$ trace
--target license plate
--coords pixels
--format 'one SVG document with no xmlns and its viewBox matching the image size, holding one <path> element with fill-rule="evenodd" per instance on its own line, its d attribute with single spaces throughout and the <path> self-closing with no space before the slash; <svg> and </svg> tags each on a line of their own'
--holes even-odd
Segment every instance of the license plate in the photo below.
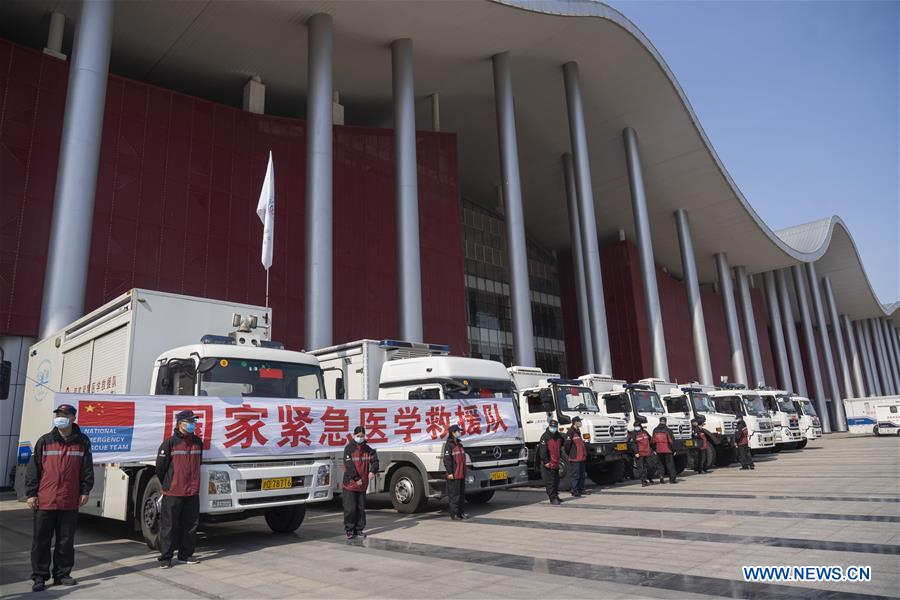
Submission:
<svg viewBox="0 0 900 600">
<path fill-rule="evenodd" d="M 615 449 L 619 451 L 627 451 L 628 447 L 627 443 L 618 443 L 620 444 L 616 444 Z"/>
<path fill-rule="evenodd" d="M 691 447 L 695 444 L 693 444 L 693 440 L 686 440 L 685 442 L 685 446 L 687 447 Z"/>
<path fill-rule="evenodd" d="M 508 479 L 508 471 L 499 471 L 497 472 L 493 472 L 490 477 L 492 481 L 504 480 Z"/>
<path fill-rule="evenodd" d="M 291 488 L 293 482 L 292 477 L 285 477 L 283 478 L 277 478 L 263 479 L 261 485 L 261 491 L 271 490 L 286 489 Z"/>
</svg>

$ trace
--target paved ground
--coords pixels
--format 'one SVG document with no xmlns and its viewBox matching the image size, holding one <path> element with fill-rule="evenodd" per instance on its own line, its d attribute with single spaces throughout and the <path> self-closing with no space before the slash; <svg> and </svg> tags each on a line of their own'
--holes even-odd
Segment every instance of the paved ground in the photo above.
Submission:
<svg viewBox="0 0 900 600">
<path fill-rule="evenodd" d="M 498 597 L 685 598 L 709 596 L 819 598 L 849 594 L 900 597 L 900 438 L 832 436 L 803 450 L 758 458 L 755 472 L 743 472 L 733 467 L 702 476 L 688 474 L 680 484 L 645 488 L 626 483 L 553 508 L 538 487 L 498 494 L 490 504 L 471 508 L 472 521 L 451 523 L 436 502 L 429 513 L 400 519 L 385 500 L 370 500 L 370 539 L 349 545 L 342 537 L 340 512 L 332 505 L 312 510 L 296 535 L 271 535 L 261 519 L 206 527 L 199 546 L 202 564 L 161 571 L 145 545 L 110 522 L 87 517 L 80 522 L 75 575 L 82 582 L 75 588 L 52 588 L 42 596 L 82 598 L 391 598 Z M 10 600 L 31 594 L 28 580 L 31 518 L 24 506 L 6 498 L 0 506 L 0 596 Z M 871 583 L 745 583 L 741 576 L 740 565 L 871 565 Z"/>
</svg>

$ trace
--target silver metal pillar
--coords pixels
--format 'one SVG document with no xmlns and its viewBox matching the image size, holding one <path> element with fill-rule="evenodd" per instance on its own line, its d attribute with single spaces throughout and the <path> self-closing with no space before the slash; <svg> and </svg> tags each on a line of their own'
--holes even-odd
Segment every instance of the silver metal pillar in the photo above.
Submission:
<svg viewBox="0 0 900 600">
<path fill-rule="evenodd" d="M 679 209 L 675 212 L 676 226 L 681 252 L 682 267 L 690 312 L 695 357 L 700 381 L 704 385 L 714 385 L 713 374 L 700 292 L 688 215 L 683 209 Z"/>
<path fill-rule="evenodd" d="M 664 381 L 669 381 L 667 356 L 664 329 L 660 304 L 647 203 L 637 134 L 631 127 L 623 129 L 623 136 L 631 194 L 634 221 L 644 295 L 646 315 L 650 336 L 653 365 L 653 376 Z"/>
<path fill-rule="evenodd" d="M 572 253 L 575 275 L 576 294 L 584 373 L 596 373 L 593 351 L 593 338 L 589 316 L 582 241 L 578 207 L 578 201 L 573 164 L 570 154 L 566 153 L 563 157 L 563 165 L 566 190 Z"/>
<path fill-rule="evenodd" d="M 61 12 L 50 12 L 50 17 L 47 43 L 43 52 L 56 57 L 65 60 L 66 56 L 62 53 L 62 49 L 65 27 L 65 17 Z"/>
<path fill-rule="evenodd" d="M 807 277 L 813 312 L 818 329 L 819 340 L 822 351 L 825 370 L 832 406 L 833 431 L 846 431 L 845 419 L 841 418 L 843 411 L 842 397 L 836 370 L 824 312 L 820 289 L 820 282 L 813 262 L 808 262 L 804 267 Z"/>
<path fill-rule="evenodd" d="M 801 318 L 802 328 L 807 353 L 808 365 L 810 369 L 813 389 L 813 397 L 822 426 L 824 432 L 831 432 L 831 421 L 822 380 L 820 365 L 806 287 L 804 280 L 803 267 L 794 264 L 791 268 Z"/>
<path fill-rule="evenodd" d="M 518 156 L 514 101 L 509 52 L 503 52 L 492 57 L 496 113 L 502 177 L 502 184 L 509 263 L 511 308 L 514 349 L 514 359 L 517 365 L 535 366 L 534 340 L 528 272 L 528 264 Z"/>
<path fill-rule="evenodd" d="M 868 332 L 868 328 L 865 320 L 860 320 L 855 322 L 860 345 L 863 350 L 870 392 L 870 395 L 880 396 L 883 395 L 880 379 L 878 374 L 872 342 Z"/>
<path fill-rule="evenodd" d="M 601 268 L 600 264 L 590 166 L 578 69 L 577 62 L 568 62 L 563 68 L 570 137 L 579 205 L 579 221 L 581 227 L 590 320 L 594 344 L 593 354 L 596 369 L 602 374 L 612 375 L 612 370 Z"/>
<path fill-rule="evenodd" d="M 82 2 L 73 49 L 73 58 L 69 73 L 51 230 L 43 292 L 40 332 L 41 338 L 49 336 L 83 314 L 90 249 L 94 202 L 97 179 L 114 12 L 114 3 L 110 0 Z"/>
<path fill-rule="evenodd" d="M 787 351 L 783 331 L 780 305 L 779 304 L 774 273 L 770 271 L 763 274 L 764 291 L 766 296 L 772 336 L 774 340 L 775 360 L 779 374 L 780 384 L 785 390 L 791 392 L 795 390 L 791 377 Z"/>
<path fill-rule="evenodd" d="M 439 93 L 434 93 L 430 95 L 431 101 L 432 130 L 438 132 L 441 130 L 440 121 L 440 98 Z"/>
<path fill-rule="evenodd" d="M 889 366 L 884 342 L 877 319 L 868 319 L 869 332 L 874 343 L 876 353 L 877 365 L 880 375 L 883 389 L 886 395 L 888 394 L 892 395 L 896 393 Z"/>
<path fill-rule="evenodd" d="M 308 75 L 306 185 L 306 248 L 305 297 L 305 336 L 306 348 L 313 349 L 330 346 L 332 342 L 333 235 L 332 170 L 333 153 L 332 94 L 332 20 L 330 15 L 319 13 L 308 19 Z"/>
<path fill-rule="evenodd" d="M 731 272 L 725 253 L 716 253 L 715 258 L 723 304 L 731 354 L 732 370 L 735 382 L 746 384 L 749 388 L 751 385 L 748 381 L 739 326 L 735 304 Z"/>
<path fill-rule="evenodd" d="M 842 315 L 840 319 L 849 354 L 849 359 L 852 366 L 852 370 L 855 387 L 855 392 L 854 396 L 859 398 L 867 396 L 867 390 L 864 379 L 863 372 L 864 364 L 860 350 L 857 345 L 853 327 L 849 318 L 847 315 Z"/>
<path fill-rule="evenodd" d="M 395 197 L 397 224 L 397 250 L 399 313 L 401 339 L 413 342 L 423 342 L 423 326 L 421 288 L 419 224 L 417 177 L 415 111 L 412 40 L 400 39 L 392 42 L 392 83 L 394 118 Z"/>
<path fill-rule="evenodd" d="M 765 385 L 765 374 L 763 369 L 753 306 L 748 278 L 745 267 L 737 266 L 734 270 L 738 294 L 740 301 L 745 329 L 745 336 L 747 341 L 751 368 L 751 373 L 753 378 L 752 387 L 756 387 L 760 385 Z"/>
<path fill-rule="evenodd" d="M 791 302 L 789 296 L 788 284 L 785 270 L 777 270 L 775 274 L 780 307 L 782 312 L 782 322 L 787 340 L 792 376 L 796 392 L 804 397 L 809 398 L 805 374 L 796 328 L 796 323 Z"/>
<path fill-rule="evenodd" d="M 831 323 L 834 345 L 838 355 L 838 360 L 840 364 L 845 393 L 844 397 L 849 398 L 855 397 L 852 377 L 850 363 L 838 314 L 835 298 L 831 281 L 829 277 L 824 277 L 822 280 L 825 298 L 825 306 L 827 310 L 828 317 Z"/>
<path fill-rule="evenodd" d="M 879 318 L 879 323 L 885 339 L 886 353 L 890 369 L 895 385 L 895 394 L 900 392 L 900 374 L 897 351 L 895 347 L 894 335 L 893 337 L 890 326 L 885 318 Z"/>
</svg>

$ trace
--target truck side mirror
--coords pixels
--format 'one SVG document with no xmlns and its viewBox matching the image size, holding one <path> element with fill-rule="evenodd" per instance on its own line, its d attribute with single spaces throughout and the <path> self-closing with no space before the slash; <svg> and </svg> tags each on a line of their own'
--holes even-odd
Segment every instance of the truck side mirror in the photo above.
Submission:
<svg viewBox="0 0 900 600">
<path fill-rule="evenodd" d="M 335 399 L 345 399 L 345 394 L 346 392 L 343 379 L 344 378 L 340 377 L 335 380 Z"/>
<path fill-rule="evenodd" d="M 11 380 L 11 361 L 0 361 L 0 400 L 4 400 L 8 399 Z"/>
<path fill-rule="evenodd" d="M 541 401 L 542 406 L 545 412 L 550 413 L 555 412 L 553 397 L 551 390 L 547 388 L 542 388 L 539 393 L 539 397 Z"/>
<path fill-rule="evenodd" d="M 164 363 L 158 367 L 157 376 L 157 380 L 155 389 L 155 393 L 164 395 L 171 393 L 172 388 L 171 373 L 171 369 L 168 363 Z"/>
</svg>

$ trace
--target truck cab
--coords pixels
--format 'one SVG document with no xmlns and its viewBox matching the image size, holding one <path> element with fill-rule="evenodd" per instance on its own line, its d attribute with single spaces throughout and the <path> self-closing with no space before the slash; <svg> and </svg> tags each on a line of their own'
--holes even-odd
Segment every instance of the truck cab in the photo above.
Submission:
<svg viewBox="0 0 900 600">
<path fill-rule="evenodd" d="M 688 464 L 688 457 L 685 449 L 693 447 L 689 420 L 683 416 L 668 414 L 657 390 L 658 388 L 667 393 L 674 384 L 667 384 L 661 380 L 645 379 L 636 384 L 629 384 L 621 380 L 615 380 L 606 375 L 591 374 L 578 378 L 597 394 L 602 412 L 608 416 L 624 419 L 628 430 L 632 430 L 635 417 L 642 416 L 647 419 L 646 429 L 651 432 L 660 424 L 660 417 L 666 417 L 668 426 L 675 439 L 675 466 L 678 473 L 682 472 Z"/>
<path fill-rule="evenodd" d="M 773 433 L 776 452 L 785 449 L 796 449 L 800 447 L 801 440 L 805 442 L 800 425 L 800 417 L 789 393 L 783 390 L 776 390 L 772 388 L 761 388 L 756 390 L 763 401 L 773 424 Z"/>
<path fill-rule="evenodd" d="M 708 393 L 718 412 L 727 413 L 743 417 L 749 431 L 749 445 L 752 451 L 760 452 L 773 449 L 775 446 L 772 421 L 768 414 L 762 399 L 756 391 L 748 391 L 742 384 L 724 384 L 723 386 Z"/>
<path fill-rule="evenodd" d="M 705 421 L 701 428 L 706 433 L 715 462 L 718 466 L 727 466 L 735 460 L 736 456 L 734 437 L 736 420 L 734 415 L 730 413 L 719 412 L 708 394 L 714 387 L 695 384 L 688 386 L 682 386 L 671 389 L 661 397 L 669 414 L 682 414 L 688 418 L 704 417 Z"/>
<path fill-rule="evenodd" d="M 513 383 L 504 365 L 496 361 L 450 356 L 448 346 L 392 340 L 361 340 L 312 351 L 324 369 L 327 390 L 335 397 L 353 400 L 400 400 L 507 399 L 515 404 L 516 395 Z M 408 445 L 401 447 L 378 449 L 380 468 L 375 478 L 374 491 L 389 493 L 394 509 L 403 513 L 422 512 L 429 498 L 441 498 L 446 495 L 445 474 L 442 459 L 443 439 L 433 443 Z M 462 436 L 468 463 L 466 499 L 475 503 L 489 502 L 496 491 L 527 483 L 527 452 L 520 433 L 498 440 L 469 442 Z M 340 465 L 335 465 L 335 483 L 341 481 Z M 521 432 L 521 424 L 516 422 L 516 430 Z"/>
<path fill-rule="evenodd" d="M 798 447 L 802 448 L 805 447 L 809 440 L 814 440 L 822 436 L 822 432 L 821 423 L 817 414 L 813 403 L 807 398 L 792 393 L 791 399 L 799 417 L 800 431 L 803 438 Z"/>
<path fill-rule="evenodd" d="M 624 419 L 610 416 L 602 413 L 593 391 L 579 380 L 567 380 L 554 373 L 545 373 L 539 368 L 514 366 L 508 369 L 518 391 L 518 408 L 523 427 L 525 442 L 529 452 L 530 478 L 539 479 L 539 473 L 535 466 L 535 451 L 550 419 L 558 420 L 560 433 L 564 433 L 569 428 L 574 417 L 580 417 L 582 422 L 581 432 L 587 449 L 586 473 L 595 483 L 607 485 L 620 481 L 625 471 L 624 459 L 627 455 L 627 427 Z M 562 489 L 568 488 L 568 472 L 564 460 L 560 475 Z"/>
</svg>

